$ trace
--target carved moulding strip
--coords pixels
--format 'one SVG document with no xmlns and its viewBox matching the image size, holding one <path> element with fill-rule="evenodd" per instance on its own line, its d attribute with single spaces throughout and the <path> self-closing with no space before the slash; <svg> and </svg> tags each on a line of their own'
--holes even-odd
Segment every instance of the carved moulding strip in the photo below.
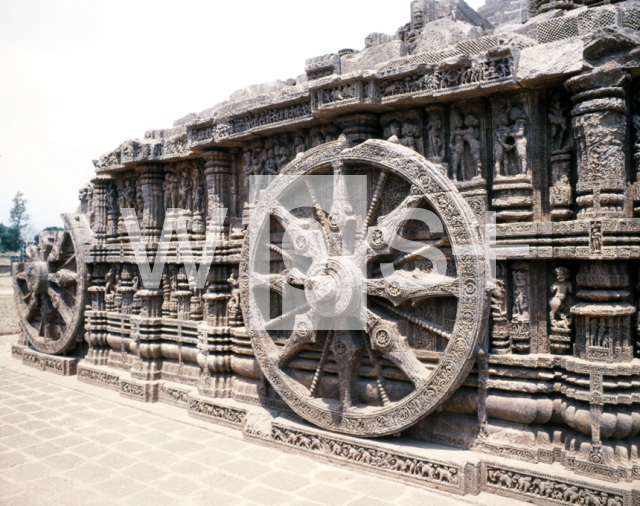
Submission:
<svg viewBox="0 0 640 506">
<path fill-rule="evenodd" d="M 76 374 L 77 370 L 78 359 L 74 358 L 54 356 L 43 354 L 31 349 L 26 346 L 18 345 L 12 345 L 12 357 L 17 359 L 22 360 L 23 365 L 38 369 L 42 371 L 49 372 L 63 376 L 71 376 Z"/>
<path fill-rule="evenodd" d="M 158 397 L 158 401 L 164 403 L 184 408 L 188 408 L 189 402 L 189 396 L 194 389 L 170 383 L 164 382 L 159 385 Z"/>
<path fill-rule="evenodd" d="M 198 396 L 189 397 L 188 412 L 189 416 L 207 421 L 211 421 L 236 428 L 242 429 L 247 414 L 246 410 L 232 407 L 219 402 L 216 402 L 209 398 Z"/>
<path fill-rule="evenodd" d="M 407 452 L 388 449 L 382 446 L 339 436 L 326 432 L 321 434 L 298 426 L 294 428 L 287 425 L 274 422 L 268 440 L 281 446 L 290 447 L 333 461 L 356 466 L 360 469 L 370 470 L 412 481 L 431 488 L 436 488 L 462 495 L 480 493 L 475 487 L 468 487 L 467 472 L 474 473 L 477 469 L 476 465 L 422 457 Z"/>
<path fill-rule="evenodd" d="M 93 384 L 118 391 L 120 391 L 120 376 L 104 369 L 93 367 L 89 367 L 83 364 L 79 364 L 78 369 L 78 380 L 85 383 Z"/>
<path fill-rule="evenodd" d="M 380 78 L 387 78 L 382 82 L 378 83 L 381 104 L 391 103 L 403 98 L 439 97 L 459 92 L 464 92 L 474 89 L 482 89 L 516 82 L 519 51 L 516 46 L 497 48 L 477 57 L 462 55 L 437 65 L 420 65 L 415 69 L 402 68 L 378 73 Z"/>
<path fill-rule="evenodd" d="M 230 132 L 229 139 L 233 139 L 247 135 L 249 133 L 261 132 L 278 127 L 301 123 L 314 119 L 310 102 L 304 102 L 273 109 L 254 112 L 242 117 L 239 117 L 229 120 L 229 124 Z"/>
<path fill-rule="evenodd" d="M 582 504 L 626 506 L 631 504 L 631 491 L 600 486 L 567 478 L 487 462 L 482 462 L 482 490 L 493 494 L 507 496 L 537 504 L 557 504 L 561 505 L 570 504 Z"/>
<path fill-rule="evenodd" d="M 158 398 L 158 383 L 154 382 L 148 382 L 125 379 L 121 379 L 120 384 L 120 395 L 124 397 L 143 402 L 157 402 Z"/>
</svg>

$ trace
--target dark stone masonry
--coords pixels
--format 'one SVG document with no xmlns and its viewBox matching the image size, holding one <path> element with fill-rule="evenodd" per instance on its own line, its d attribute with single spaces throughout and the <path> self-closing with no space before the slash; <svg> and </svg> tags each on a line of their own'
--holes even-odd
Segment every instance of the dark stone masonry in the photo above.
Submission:
<svg viewBox="0 0 640 506">
<path fill-rule="evenodd" d="M 109 389 L 141 402 L 164 402 L 187 410 L 191 416 L 242 430 L 245 438 L 461 495 L 486 492 L 536 503 L 606 506 L 640 505 L 640 353 L 638 310 L 640 289 L 640 1 L 492 0 L 477 13 L 462 0 L 413 0 L 408 23 L 393 34 L 372 33 L 364 38 L 364 47 L 310 58 L 298 78 L 256 85 L 233 93 L 230 100 L 124 143 L 95 161 L 96 177 L 81 189 L 79 211 L 64 215 L 64 232 L 44 232 L 14 276 L 15 298 L 21 321 L 21 340 L 12 355 L 29 366 Z M 166 225 L 182 225 L 169 245 L 159 284 L 146 283 L 127 231 L 138 220 L 144 251 L 153 258 Z M 188 254 L 178 240 L 190 242 L 194 258 L 213 257 L 202 287 L 185 264 Z M 333 202 L 302 176 L 328 177 Z M 361 176 L 363 199 L 352 200 L 346 176 Z M 438 218 L 440 227 L 408 217 L 413 210 Z M 438 257 L 446 268 L 436 284 L 421 282 L 437 270 Z M 419 249 L 403 250 L 391 238 L 419 242 Z M 344 329 L 354 307 L 362 326 Z M 214 252 L 206 232 L 222 236 Z M 295 289 L 298 297 L 293 307 L 286 294 Z M 353 243 L 343 234 L 355 229 Z"/>
</svg>

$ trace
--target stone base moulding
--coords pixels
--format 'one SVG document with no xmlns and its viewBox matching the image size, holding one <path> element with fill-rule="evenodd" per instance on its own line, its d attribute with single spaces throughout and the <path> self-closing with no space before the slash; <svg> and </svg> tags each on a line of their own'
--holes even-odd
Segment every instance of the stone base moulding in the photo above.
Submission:
<svg viewBox="0 0 640 506">
<path fill-rule="evenodd" d="M 72 376 L 77 374 L 78 358 L 47 355 L 36 351 L 26 346 L 16 345 L 12 345 L 12 357 L 22 360 L 24 365 L 63 376 Z"/>
</svg>

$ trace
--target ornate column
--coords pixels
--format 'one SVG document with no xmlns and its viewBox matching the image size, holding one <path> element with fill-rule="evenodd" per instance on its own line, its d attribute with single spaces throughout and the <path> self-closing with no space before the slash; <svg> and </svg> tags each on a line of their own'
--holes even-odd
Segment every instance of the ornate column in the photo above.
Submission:
<svg viewBox="0 0 640 506">
<path fill-rule="evenodd" d="M 206 226 L 208 231 L 220 210 L 225 208 L 228 209 L 224 224 L 225 226 L 229 223 L 230 215 L 230 195 L 232 167 L 232 158 L 227 152 L 221 151 L 211 151 L 203 154 L 205 161 L 204 173 L 206 182 L 207 206 Z"/>
<path fill-rule="evenodd" d="M 366 113 L 357 113 L 343 116 L 334 121 L 338 125 L 349 142 L 350 146 L 356 146 L 370 139 L 379 137 L 381 132 L 380 123 L 378 116 Z"/>
<path fill-rule="evenodd" d="M 107 231 L 107 211 L 106 207 L 107 197 L 107 190 L 111 180 L 110 176 L 99 176 L 91 181 L 94 186 L 93 193 L 93 201 L 94 219 L 93 230 L 95 238 L 97 242 L 102 242 L 106 239 Z"/>
<path fill-rule="evenodd" d="M 572 123 L 576 147 L 578 180 L 576 189 L 578 195 L 577 204 L 581 209 L 578 215 L 579 219 L 589 219 L 606 217 L 624 218 L 624 194 L 627 185 L 626 170 L 625 145 L 627 125 L 626 116 L 625 89 L 621 86 L 631 77 L 621 69 L 608 69 L 596 71 L 569 79 L 564 85 L 571 92 L 574 105 L 572 112 Z"/>
<path fill-rule="evenodd" d="M 582 261 L 577 279 L 579 303 L 570 310 L 576 318 L 576 341 L 574 354 L 586 360 L 602 362 L 627 362 L 632 360 L 633 350 L 630 333 L 631 317 L 635 312 L 635 307 L 625 301 L 630 295 L 629 279 L 626 262 L 616 260 L 616 249 L 607 247 L 605 235 L 607 228 L 605 218 L 625 218 L 624 205 L 627 183 L 625 145 L 627 130 L 625 91 L 623 86 L 630 76 L 620 68 L 596 71 L 569 79 L 564 85 L 571 92 L 574 105 L 572 112 L 578 177 L 576 188 L 579 220 L 588 221 L 589 245 L 583 249 L 590 261 Z"/>
<path fill-rule="evenodd" d="M 165 214 L 164 191 L 163 193 L 164 172 L 161 167 L 148 165 L 138 167 L 140 182 L 140 187 L 144 204 L 143 217 L 141 227 L 141 231 L 148 241 L 152 242 L 160 237 L 164 222 Z"/>
</svg>

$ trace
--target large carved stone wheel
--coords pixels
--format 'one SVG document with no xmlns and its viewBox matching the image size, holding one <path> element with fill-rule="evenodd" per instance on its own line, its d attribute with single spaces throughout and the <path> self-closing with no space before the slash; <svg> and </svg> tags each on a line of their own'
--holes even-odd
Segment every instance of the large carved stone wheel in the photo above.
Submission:
<svg viewBox="0 0 640 506">
<path fill-rule="evenodd" d="M 73 350 L 82 335 L 84 310 L 87 302 L 87 269 L 84 260 L 84 246 L 90 239 L 91 232 L 86 215 L 62 215 L 66 225 L 64 231 L 41 233 L 38 246 L 30 248 L 28 252 L 29 261 L 17 265 L 14 277 L 14 294 L 22 331 L 32 346 L 38 351 L 49 354 L 65 354 Z"/>
<path fill-rule="evenodd" d="M 312 149 L 292 162 L 261 194 L 251 213 L 240 272 L 243 313 L 255 355 L 266 378 L 289 407 L 309 422 L 328 430 L 366 437 L 396 434 L 435 410 L 462 384 L 474 362 L 480 337 L 485 333 L 487 301 L 486 279 L 487 264 L 479 227 L 471 209 L 439 168 L 414 151 L 397 144 L 373 139 L 349 149 L 343 139 Z M 365 213 L 358 215 L 345 197 L 349 192 L 342 176 L 367 175 Z M 334 180 L 330 212 L 319 205 L 320 197 L 301 175 L 326 175 Z M 426 287 L 420 281 L 436 267 L 421 255 L 437 249 L 446 257 L 446 273 L 436 284 Z M 302 294 L 298 307 L 283 310 L 281 298 L 286 285 L 298 288 Z M 424 225 L 406 213 L 411 209 L 423 209 L 439 217 L 443 227 Z M 423 244 L 409 254 L 393 247 L 394 230 L 403 238 Z M 362 330 L 331 329 L 345 323 L 355 307 L 362 324 Z M 340 233 L 351 225 L 355 231 L 355 244 L 346 245 Z M 295 201 L 308 202 L 297 210 L 283 204 L 293 192 Z M 428 318 L 429 310 L 436 314 L 447 313 L 447 318 Z M 393 264 L 395 272 L 385 271 L 383 264 Z M 271 302 L 265 311 L 265 294 Z M 282 329 L 288 321 L 290 330 Z"/>
</svg>

